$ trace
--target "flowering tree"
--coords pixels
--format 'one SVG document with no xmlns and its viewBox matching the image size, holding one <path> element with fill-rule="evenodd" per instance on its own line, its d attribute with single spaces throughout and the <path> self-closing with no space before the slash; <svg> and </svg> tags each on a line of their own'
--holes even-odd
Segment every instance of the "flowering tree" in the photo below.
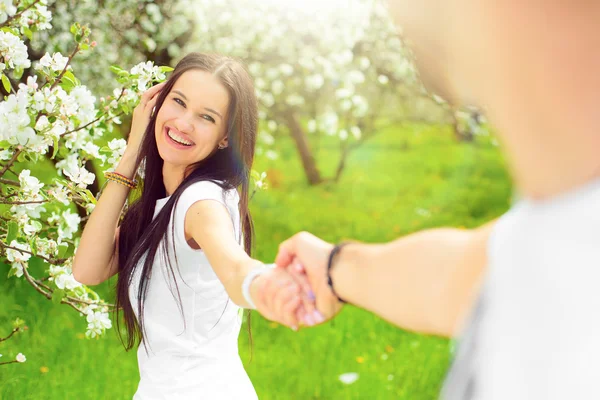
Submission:
<svg viewBox="0 0 600 400">
<path fill-rule="evenodd" d="M 65 0 L 49 5 L 56 18 L 53 29 L 36 36 L 29 44 L 29 52 L 39 58 L 44 54 L 38 49 L 50 44 L 64 53 L 68 52 L 71 35 L 64 27 L 94 15 L 91 27 L 97 32 L 94 38 L 101 50 L 78 57 L 74 62 L 84 80 L 94 84 L 92 92 L 106 94 L 112 78 L 109 73 L 109 66 L 117 63 L 132 65 L 150 59 L 156 64 L 168 65 L 190 51 L 216 52 L 237 57 L 247 63 L 254 78 L 261 105 L 262 127 L 256 154 L 277 158 L 278 138 L 285 134 L 290 135 L 298 151 L 308 182 L 312 184 L 341 178 L 349 153 L 380 131 L 382 122 L 394 123 L 410 120 L 423 120 L 423 114 L 439 114 L 432 122 L 445 122 L 452 126 L 459 140 L 472 138 L 470 127 L 475 119 L 468 120 L 445 104 L 434 101 L 419 84 L 408 53 L 398 36 L 382 0 L 354 0 L 343 2 L 330 1 L 315 5 L 266 0 L 158 0 L 141 2 L 134 0 Z M 320 149 L 325 145 L 339 147 L 339 159 L 334 171 L 322 172 L 318 164 Z M 93 166 L 88 162 L 86 168 L 93 172 Z M 95 194 L 99 188 L 92 185 L 91 190 Z"/>
<path fill-rule="evenodd" d="M 164 81 L 171 68 L 155 66 L 153 62 L 142 62 L 128 70 L 103 64 L 113 75 L 112 85 L 119 85 L 98 99 L 74 74 L 73 61 L 79 57 L 89 60 L 98 42 L 90 40 L 91 29 L 75 22 L 67 31 L 71 41 L 65 52 L 45 53 L 32 61 L 27 53 L 34 53 L 32 42 L 40 43 L 55 22 L 46 0 L 0 0 L 0 78 L 5 95 L 0 107 L 0 262 L 9 265 L 8 278 L 26 280 L 37 292 L 57 304 L 66 304 L 87 318 L 87 338 L 99 337 L 113 326 L 108 314 L 115 307 L 105 302 L 97 293 L 74 279 L 71 267 L 81 228 L 94 208 L 98 194 L 89 190 L 96 182 L 96 176 L 88 167 L 93 159 L 106 171 L 114 170 L 126 149 L 126 141 L 121 138 L 109 140 L 106 136 L 117 136 L 122 117 L 132 113 L 142 93 L 156 82 Z M 27 329 L 23 321 L 16 318 L 11 332 L 5 337 L 0 336 L 0 343 Z M 27 167 L 39 163 L 47 163 L 55 176 L 44 180 L 39 174 L 43 169 Z M 265 175 L 252 171 L 255 191 L 265 187 Z M 26 357 L 19 352 L 13 360 L 0 363 L 25 362 Z M 80 1 L 80 7 L 96 2 Z M 84 70 L 87 65 L 78 64 Z M 63 5 L 53 4 L 58 9 Z"/>
<path fill-rule="evenodd" d="M 100 298 L 93 290 L 77 282 L 72 275 L 71 266 L 80 228 L 94 208 L 96 198 L 88 188 L 97 178 L 84 167 L 88 160 L 98 160 L 105 170 L 113 170 L 123 153 L 126 145 L 125 139 L 113 139 L 107 143 L 103 136 L 120 123 L 120 116 L 128 113 L 135 107 L 140 95 L 151 83 L 164 80 L 169 67 L 157 67 L 150 63 L 142 63 L 127 71 L 114 67 L 112 71 L 118 74 L 119 87 L 115 88 L 111 96 L 97 100 L 74 74 L 71 62 L 76 55 L 92 51 L 89 28 L 76 24 L 71 26 L 72 47 L 68 57 L 58 53 L 45 53 L 32 69 L 38 74 L 28 76 L 24 83 L 18 83 L 25 69 L 32 67 L 24 41 L 49 27 L 52 19 L 44 0 L 25 0 L 14 5 L 10 2 L 0 1 L 0 70 L 2 85 L 7 94 L 0 106 L 0 260 L 10 266 L 8 276 L 25 280 L 38 292 L 55 303 L 67 304 L 87 319 L 87 336 L 93 338 L 103 334 L 112 325 L 107 313 L 114 307 Z M 45 162 L 52 159 L 56 175 L 52 182 L 44 182 L 31 170 L 23 167 L 31 163 Z M 0 342 L 25 329 L 24 322 L 16 320 L 11 333 Z M 20 352 L 13 361 L 24 362 L 26 358 Z M 78 207 L 86 213 L 83 217 L 74 211 Z"/>
<path fill-rule="evenodd" d="M 260 103 L 263 128 L 259 138 L 264 149 L 276 149 L 276 137 L 286 132 L 290 134 L 296 146 L 309 183 L 317 184 L 325 180 L 316 159 L 321 142 L 333 143 L 339 146 L 340 156 L 336 170 L 331 172 L 331 179 L 338 180 L 344 168 L 346 158 L 350 151 L 374 135 L 385 112 L 398 103 L 397 99 L 421 91 L 409 58 L 382 2 L 378 0 L 358 0 L 347 2 L 348 7 L 300 7 L 273 1 L 238 0 L 196 1 L 195 14 L 196 28 L 184 49 L 197 49 L 230 54 L 246 61 L 254 78 Z M 274 157 L 276 153 L 270 152 L 267 156 Z"/>
</svg>

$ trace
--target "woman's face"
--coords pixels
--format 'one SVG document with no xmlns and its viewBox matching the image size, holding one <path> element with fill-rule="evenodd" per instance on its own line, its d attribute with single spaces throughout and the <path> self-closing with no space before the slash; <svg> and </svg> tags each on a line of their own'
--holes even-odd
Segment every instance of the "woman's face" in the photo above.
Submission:
<svg viewBox="0 0 600 400">
<path fill-rule="evenodd" d="M 200 70 L 190 70 L 183 73 L 175 83 L 158 112 L 155 125 L 155 136 L 159 154 L 165 163 L 184 167 L 203 160 L 208 156 L 219 146 L 227 146 L 226 130 L 227 112 L 230 99 L 227 91 L 217 78 L 210 73 Z"/>
</svg>

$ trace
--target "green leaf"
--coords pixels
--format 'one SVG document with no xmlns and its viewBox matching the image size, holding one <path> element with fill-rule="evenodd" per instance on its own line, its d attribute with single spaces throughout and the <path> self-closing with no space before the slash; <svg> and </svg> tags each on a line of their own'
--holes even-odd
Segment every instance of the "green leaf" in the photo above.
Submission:
<svg viewBox="0 0 600 400">
<path fill-rule="evenodd" d="M 63 78 L 65 78 L 73 82 L 74 85 L 76 85 L 79 83 L 77 78 L 74 75 L 72 71 L 68 70 L 67 70 L 63 76 Z"/>
<path fill-rule="evenodd" d="M 67 71 L 67 73 L 65 73 L 61 79 L 61 83 L 60 85 L 64 90 L 68 92 L 76 86 L 77 86 L 76 78 L 72 74 L 69 76 L 66 75 L 71 71 Z"/>
<path fill-rule="evenodd" d="M 35 237 L 31 237 L 28 242 L 32 253 L 33 253 L 34 256 L 37 256 L 37 245 L 35 239 Z M 38 222 L 40 221 L 34 221 L 32 224 L 38 223 L 36 224 L 40 226 L 39 227 L 38 229 L 41 229 L 41 224 Z"/>
<path fill-rule="evenodd" d="M 22 76 L 24 72 L 24 69 L 20 67 L 19 68 L 15 68 L 13 71 L 13 75 L 15 79 L 21 79 Z"/>
<path fill-rule="evenodd" d="M 55 289 L 52 295 L 52 302 L 55 304 L 60 304 L 65 295 L 65 291 L 62 289 Z"/>
<path fill-rule="evenodd" d="M 77 33 L 78 29 L 76 22 L 75 24 L 71 25 L 70 30 L 71 34 L 75 35 Z"/>
<path fill-rule="evenodd" d="M 31 30 L 27 27 L 24 27 L 23 31 L 26 37 L 31 41 L 32 39 L 33 34 Z"/>
<path fill-rule="evenodd" d="M 59 245 L 59 247 L 58 258 L 63 259 L 63 258 L 67 258 L 66 256 L 68 252 L 69 248 L 69 244 L 65 242 L 64 242 Z"/>
<path fill-rule="evenodd" d="M 39 231 L 40 230 L 44 227 L 43 226 L 40 221 L 36 220 L 32 220 L 30 223 L 35 229 Z"/>
<path fill-rule="evenodd" d="M 18 232 L 18 225 L 16 221 L 10 221 L 8 225 L 8 231 L 6 241 L 9 245 L 14 239 L 16 239 Z"/>
<path fill-rule="evenodd" d="M 6 75 L 5 76 L 3 73 L 1 78 L 4 89 L 9 93 L 11 93 L 12 87 L 10 81 Z"/>
<path fill-rule="evenodd" d="M 0 30 L 10 33 L 18 37 L 20 36 L 19 33 L 16 29 L 9 27 L 2 27 Z"/>
<path fill-rule="evenodd" d="M 89 44 L 84 43 L 80 45 L 80 49 L 84 51 L 89 49 L 90 48 Z"/>
<path fill-rule="evenodd" d="M 81 192 L 88 198 L 88 199 L 90 203 L 96 204 L 96 199 L 90 190 L 86 189 Z"/>
<path fill-rule="evenodd" d="M 14 327 L 12 328 L 20 328 L 24 326 L 25 325 L 25 321 L 19 318 L 16 318 L 13 322 L 12 326 Z"/>
<path fill-rule="evenodd" d="M 112 67 L 111 65 L 109 69 L 114 73 L 118 75 L 119 75 L 123 72 L 127 72 L 121 68 L 113 65 Z"/>
<path fill-rule="evenodd" d="M 174 68 L 169 66 L 160 66 L 159 69 L 161 72 L 170 72 L 174 70 Z"/>
<path fill-rule="evenodd" d="M 58 137 L 54 136 L 53 139 L 54 140 L 53 147 L 53 153 L 51 157 L 51 159 L 54 159 L 57 153 L 59 148 L 59 144 Z"/>
</svg>

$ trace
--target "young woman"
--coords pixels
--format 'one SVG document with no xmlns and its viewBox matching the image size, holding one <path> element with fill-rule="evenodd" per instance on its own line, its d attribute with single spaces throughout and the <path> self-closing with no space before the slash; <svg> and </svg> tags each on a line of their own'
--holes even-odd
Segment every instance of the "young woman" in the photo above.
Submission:
<svg viewBox="0 0 600 400">
<path fill-rule="evenodd" d="M 249 177 L 254 154 L 257 129 L 257 103 L 251 79 L 241 64 L 227 57 L 191 53 L 179 62 L 169 80 L 148 90 L 135 110 L 126 152 L 109 181 L 84 229 L 74 262 L 73 273 L 78 281 L 88 285 L 99 284 L 118 272 L 117 304 L 123 311 L 127 336 L 125 347 L 130 350 L 139 338 L 138 360 L 141 379 L 134 399 L 256 398 L 255 392 L 245 372 L 238 354 L 237 343 L 241 324 L 240 307 L 253 308 L 252 300 L 258 291 L 264 294 L 256 306 L 265 316 L 293 327 L 298 325 L 296 318 L 279 319 L 278 315 L 289 315 L 302 304 L 299 282 L 281 269 L 272 269 L 249 257 L 252 244 L 252 222 L 248 208 Z M 142 194 L 128 209 L 119 226 L 119 218 L 130 188 L 136 186 L 133 177 L 144 159 Z"/>
</svg>

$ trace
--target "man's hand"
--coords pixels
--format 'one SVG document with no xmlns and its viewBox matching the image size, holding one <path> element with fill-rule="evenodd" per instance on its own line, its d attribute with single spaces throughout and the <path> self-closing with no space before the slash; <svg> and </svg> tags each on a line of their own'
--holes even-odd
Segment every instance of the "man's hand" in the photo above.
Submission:
<svg viewBox="0 0 600 400">
<path fill-rule="evenodd" d="M 281 244 L 276 259 L 276 263 L 280 270 L 285 269 L 296 277 L 306 275 L 310 288 L 304 285 L 302 289 L 304 293 L 308 289 L 308 297 L 316 298 L 316 307 L 319 313 L 312 313 L 308 311 L 302 319 L 303 323 L 310 326 L 321 323 L 332 318 L 340 311 L 342 304 L 332 292 L 327 282 L 327 266 L 328 258 L 334 246 L 307 232 L 301 232 Z"/>
</svg>

